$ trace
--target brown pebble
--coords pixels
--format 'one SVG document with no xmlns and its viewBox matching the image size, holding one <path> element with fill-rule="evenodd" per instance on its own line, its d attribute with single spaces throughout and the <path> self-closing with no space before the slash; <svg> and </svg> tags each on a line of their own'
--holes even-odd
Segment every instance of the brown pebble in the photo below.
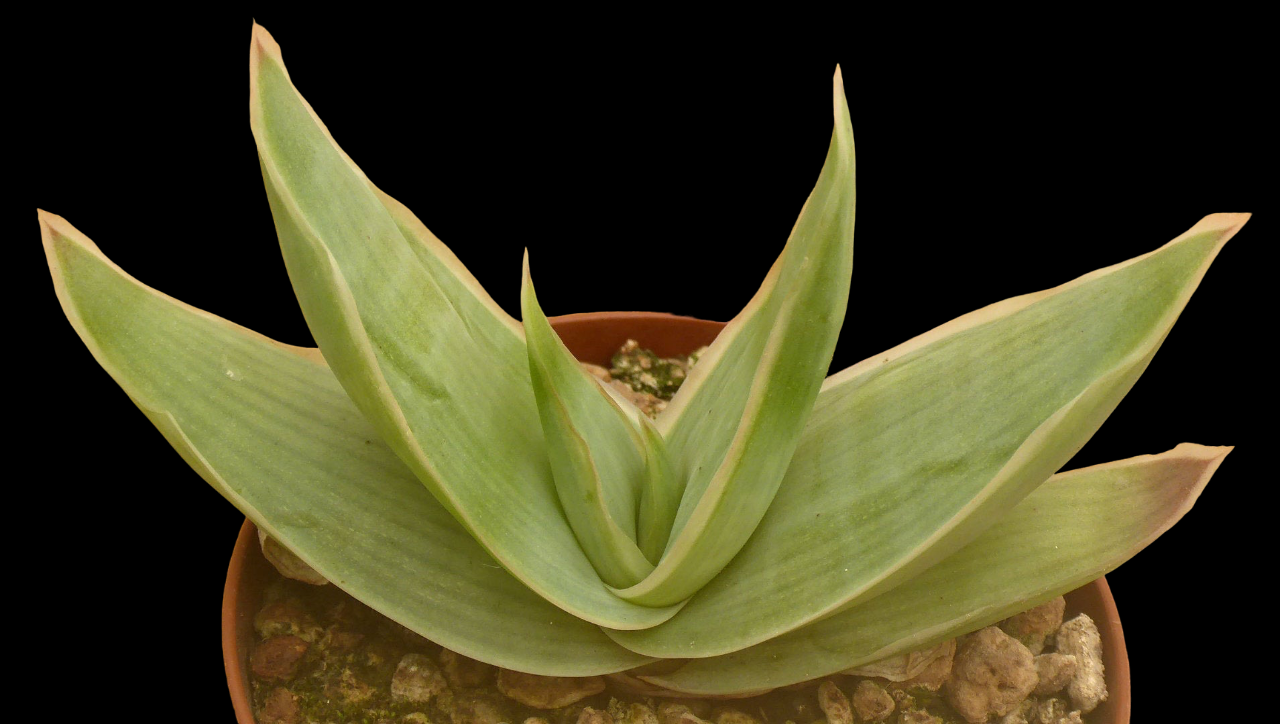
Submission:
<svg viewBox="0 0 1280 724">
<path fill-rule="evenodd" d="M 999 627 L 1008 634 L 1022 643 L 1034 654 L 1042 653 L 1047 638 L 1053 635 L 1062 624 L 1065 610 L 1065 598 L 1061 596 L 1006 619 L 999 623 Z"/>
<path fill-rule="evenodd" d="M 277 687 L 268 694 L 264 705 L 257 717 L 262 724 L 298 724 L 301 715 L 296 696 L 290 691 L 283 687 Z"/>
<path fill-rule="evenodd" d="M 446 689 L 446 680 L 433 660 L 421 654 L 411 653 L 403 656 L 399 662 L 391 680 L 390 691 L 395 700 L 423 703 L 429 702 L 435 696 Z"/>
<path fill-rule="evenodd" d="M 852 709 L 849 700 L 833 681 L 827 680 L 821 683 L 818 689 L 819 706 L 824 713 L 828 724 L 852 724 L 853 720 Z"/>
<path fill-rule="evenodd" d="M 881 721 L 888 718 L 895 708 L 894 699 L 884 688 L 874 681 L 864 679 L 855 687 L 852 697 L 852 704 L 860 719 L 866 721 Z"/>
<path fill-rule="evenodd" d="M 616 699 L 611 699 L 609 708 L 609 712 L 616 724 L 659 724 L 659 718 L 652 708 L 643 703 L 635 702 L 626 705 Z"/>
<path fill-rule="evenodd" d="M 468 695 L 462 695 L 449 700 L 447 707 L 441 704 L 443 708 L 447 708 L 452 724 L 497 724 L 510 721 L 510 718 L 501 706 L 484 696 Z M 441 696 L 446 699 L 447 689 Z"/>
<path fill-rule="evenodd" d="M 499 668 L 497 679 L 497 688 L 506 696 L 522 704 L 539 709 L 554 709 L 572 704 L 592 695 L 602 692 L 605 687 L 604 679 L 600 676 L 580 677 L 540 676 Z"/>
<path fill-rule="evenodd" d="M 1059 693 L 1074 678 L 1077 668 L 1077 658 L 1072 654 L 1051 653 L 1036 656 L 1035 661 L 1038 677 L 1038 682 L 1032 693 L 1042 696 Z"/>
<path fill-rule="evenodd" d="M 250 658 L 251 672 L 260 678 L 270 680 L 289 680 L 296 674 L 297 666 L 309 648 L 309 644 L 298 636 L 287 635 L 270 638 L 256 646 Z"/>
<path fill-rule="evenodd" d="M 366 701 L 374 696 L 374 687 L 357 677 L 355 673 L 349 668 L 344 668 L 335 675 L 328 676 L 323 687 L 324 695 L 330 699 L 348 704 L 353 704 Z"/>
<path fill-rule="evenodd" d="M 1040 702 L 1035 708 L 1035 721 L 1041 724 L 1080 724 L 1082 720 L 1080 711 L 1072 711 L 1066 701 L 1057 697 L 1053 697 Z"/>
<path fill-rule="evenodd" d="M 702 717 L 697 714 L 688 705 L 698 700 L 682 700 L 680 701 L 663 701 L 659 703 L 657 713 L 660 724 L 697 724 L 703 721 Z M 703 716 L 709 713 L 709 709 L 702 712 Z"/>
<path fill-rule="evenodd" d="M 259 529 L 258 533 L 260 548 L 264 558 L 273 565 L 280 574 L 286 578 L 317 586 L 327 585 L 328 581 L 298 556 L 278 541 L 266 534 L 265 530 Z"/>
<path fill-rule="evenodd" d="M 1087 614 L 1081 613 L 1061 626 L 1056 638 L 1057 648 L 1060 653 L 1075 655 L 1077 662 L 1076 673 L 1066 688 L 1073 705 L 1086 715 L 1108 698 L 1100 632 L 1095 622 Z"/>
<path fill-rule="evenodd" d="M 262 608 L 254 618 L 254 628 L 263 639 L 284 635 L 295 635 L 309 642 L 315 641 L 315 635 L 320 629 L 299 598 L 292 596 L 288 596 L 277 600 Z"/>
<path fill-rule="evenodd" d="M 736 709 L 729 708 L 719 710 L 713 715 L 712 720 L 715 724 L 760 724 L 759 720 L 751 715 Z"/>
<path fill-rule="evenodd" d="M 957 644 L 955 638 L 936 647 L 934 651 L 934 657 L 927 666 L 913 677 L 905 680 L 889 683 L 887 688 L 891 690 L 895 689 L 908 690 L 915 688 L 922 688 L 931 692 L 937 692 L 951 676 Z"/>
<path fill-rule="evenodd" d="M 959 642 L 953 666 L 953 674 L 944 687 L 948 703 L 971 724 L 981 724 L 988 721 L 991 715 L 1002 716 L 1011 712 L 1028 696 L 1038 681 L 1033 656 L 1024 645 L 995 626 L 991 626 L 965 637 Z"/>
</svg>

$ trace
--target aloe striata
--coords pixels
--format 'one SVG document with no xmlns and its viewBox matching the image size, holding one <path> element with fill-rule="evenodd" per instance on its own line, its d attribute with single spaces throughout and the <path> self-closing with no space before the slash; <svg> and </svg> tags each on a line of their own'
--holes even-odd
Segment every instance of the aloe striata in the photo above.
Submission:
<svg viewBox="0 0 1280 724">
<path fill-rule="evenodd" d="M 1051 289 L 989 305 L 826 378 L 846 308 L 852 275 L 855 161 L 852 131 L 839 69 L 833 79 L 834 130 L 823 170 L 777 260 L 755 295 L 705 352 L 667 409 L 651 421 L 582 371 L 546 321 L 535 290 L 536 244 L 525 260 L 519 322 L 505 314 L 449 250 L 411 212 L 375 187 L 342 150 L 294 86 L 271 35 L 255 25 L 250 52 L 250 121 L 285 263 L 318 350 L 286 346 L 163 295 L 131 278 L 64 219 L 40 211 L 42 239 L 58 297 L 69 320 L 95 357 L 191 466 L 255 524 L 332 582 L 389 617 L 454 651 L 502 667 L 538 674 L 580 676 L 622 671 L 665 658 L 688 660 L 643 678 L 670 689 L 709 694 L 749 692 L 801 682 L 910 651 L 984 626 L 1066 592 L 1121 564 L 1181 518 L 1230 449 L 1182 444 L 1166 452 L 1055 474 L 1094 433 L 1145 369 L 1220 249 L 1248 216 L 1216 213 L 1157 250 Z"/>
</svg>

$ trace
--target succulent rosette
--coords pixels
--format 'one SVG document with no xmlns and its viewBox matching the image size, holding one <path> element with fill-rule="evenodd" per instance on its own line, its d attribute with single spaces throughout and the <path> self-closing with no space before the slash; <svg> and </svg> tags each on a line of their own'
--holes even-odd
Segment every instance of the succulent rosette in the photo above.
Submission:
<svg viewBox="0 0 1280 724">
<path fill-rule="evenodd" d="M 1187 512 L 1230 448 L 1182 444 L 1169 451 L 1060 473 L 1142 374 L 1223 245 L 1247 221 L 1247 214 L 1214 214 L 1159 249 L 1047 290 L 991 304 L 827 377 L 852 280 L 855 156 L 852 129 L 839 69 L 831 86 L 834 129 L 823 169 L 786 243 L 756 294 L 702 355 L 668 406 L 652 419 L 582 368 L 551 329 L 535 294 L 536 244 L 525 258 L 520 322 L 506 314 L 446 247 L 410 211 L 377 188 L 344 152 L 294 86 L 273 38 L 255 25 L 250 51 L 250 120 L 284 261 L 318 350 L 287 346 L 172 299 L 134 280 L 64 219 L 41 211 L 41 230 L 54 285 L 66 315 L 94 356 L 196 472 L 276 542 L 320 575 L 388 617 L 451 650 L 508 669 L 544 675 L 583 676 L 628 671 L 661 660 L 681 660 L 635 672 L 654 686 L 698 694 L 740 694 L 797 683 L 927 648 L 1058 596 L 1122 564 Z"/>
</svg>

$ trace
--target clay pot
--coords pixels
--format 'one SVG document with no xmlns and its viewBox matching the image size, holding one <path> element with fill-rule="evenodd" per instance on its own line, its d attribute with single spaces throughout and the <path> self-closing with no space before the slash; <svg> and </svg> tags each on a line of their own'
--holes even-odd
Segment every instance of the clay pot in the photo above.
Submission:
<svg viewBox="0 0 1280 724">
<path fill-rule="evenodd" d="M 628 338 L 664 357 L 685 354 L 712 341 L 725 324 L 659 313 L 627 312 L 605 312 L 568 315 L 549 319 L 553 327 L 578 359 L 607 366 L 612 355 Z M 225 584 L 222 613 L 222 641 L 227 680 L 238 724 L 254 724 L 248 676 L 248 659 L 254 639 L 253 618 L 260 607 L 264 589 L 276 572 L 262 556 L 255 526 L 246 519 L 234 547 Z M 1098 624 L 1102 636 L 1109 697 L 1089 718 L 1096 724 L 1129 724 L 1131 707 L 1128 659 L 1117 609 L 1105 578 L 1101 578 L 1066 595 L 1066 617 L 1085 612 Z"/>
</svg>

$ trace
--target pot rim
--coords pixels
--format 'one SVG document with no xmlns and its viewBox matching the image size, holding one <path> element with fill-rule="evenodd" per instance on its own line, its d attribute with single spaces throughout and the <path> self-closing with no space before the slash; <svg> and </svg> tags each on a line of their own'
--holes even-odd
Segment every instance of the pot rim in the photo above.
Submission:
<svg viewBox="0 0 1280 724">
<path fill-rule="evenodd" d="M 256 526 L 246 518 L 239 532 L 229 564 L 223 593 L 221 639 L 229 692 L 238 724 L 255 724 L 248 678 L 248 642 L 253 639 L 252 623 L 259 602 L 262 585 L 273 572 L 260 551 Z M 591 312 L 549 318 L 556 331 L 580 359 L 605 361 L 628 338 L 633 338 L 663 356 L 687 353 L 689 349 L 675 349 L 667 346 L 672 327 L 684 328 L 687 336 L 704 336 L 708 342 L 724 327 L 724 323 L 665 313 L 645 312 Z M 1126 646 L 1117 608 L 1104 576 L 1068 594 L 1068 614 L 1084 611 L 1097 623 L 1102 638 L 1108 698 L 1092 715 L 1093 724 L 1130 724 L 1131 706 L 1130 672 Z M 600 324 L 621 323 L 624 327 L 600 333 Z"/>
</svg>

